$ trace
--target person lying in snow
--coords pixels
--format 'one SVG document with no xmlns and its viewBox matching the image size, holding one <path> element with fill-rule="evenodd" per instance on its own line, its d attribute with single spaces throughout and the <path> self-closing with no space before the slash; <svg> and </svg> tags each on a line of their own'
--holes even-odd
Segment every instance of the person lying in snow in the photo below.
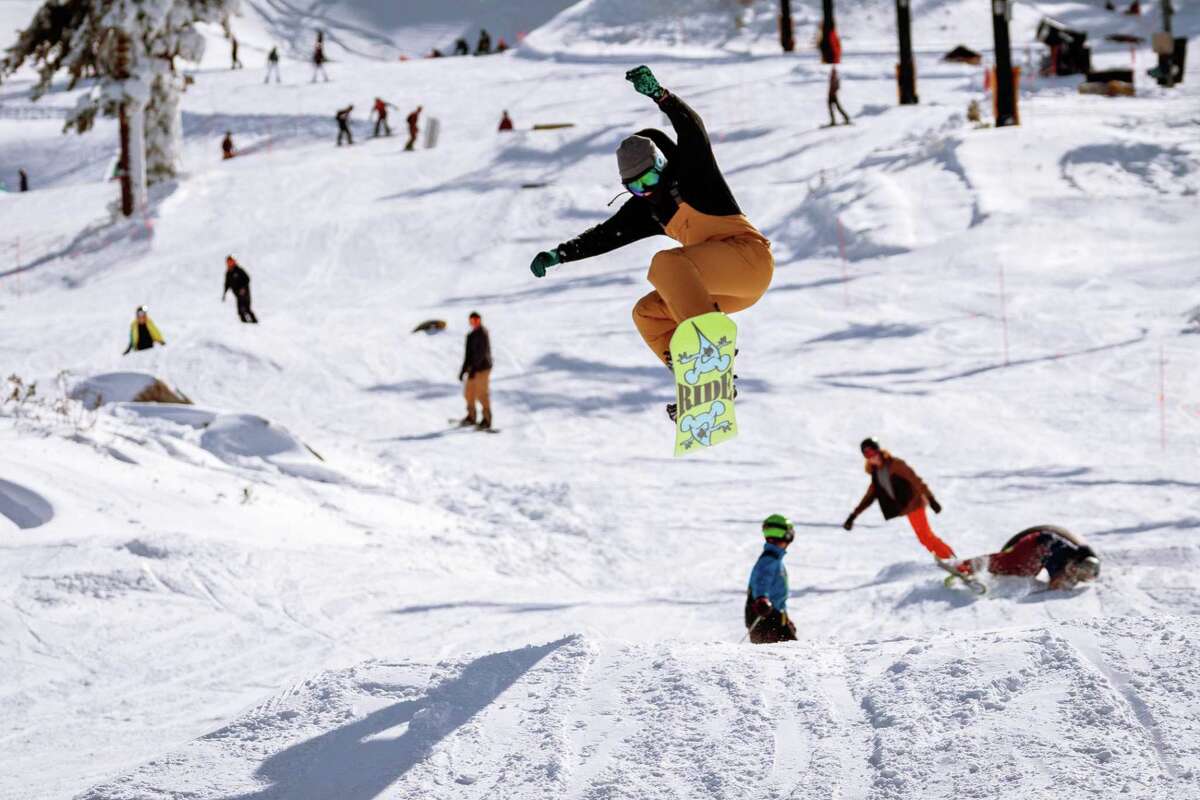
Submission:
<svg viewBox="0 0 1200 800">
<path fill-rule="evenodd" d="M 972 574 L 984 570 L 993 575 L 1037 577 L 1043 569 L 1048 573 L 1049 589 L 1072 589 L 1080 583 L 1094 581 L 1100 575 L 1100 562 L 1098 556 L 1082 538 L 1060 527 L 1040 524 L 1022 531 L 1011 538 L 1000 552 L 963 560 L 954 564 L 956 569 L 965 574 Z"/>
</svg>

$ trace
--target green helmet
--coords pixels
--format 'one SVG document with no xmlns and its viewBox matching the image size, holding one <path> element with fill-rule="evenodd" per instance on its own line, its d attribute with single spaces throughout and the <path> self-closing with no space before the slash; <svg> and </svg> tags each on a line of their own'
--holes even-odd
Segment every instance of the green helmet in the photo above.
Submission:
<svg viewBox="0 0 1200 800">
<path fill-rule="evenodd" d="M 768 539 L 777 539 L 789 543 L 794 540 L 794 527 L 788 518 L 779 514 L 773 514 L 765 519 L 762 524 L 762 528 L 763 536 Z"/>
</svg>

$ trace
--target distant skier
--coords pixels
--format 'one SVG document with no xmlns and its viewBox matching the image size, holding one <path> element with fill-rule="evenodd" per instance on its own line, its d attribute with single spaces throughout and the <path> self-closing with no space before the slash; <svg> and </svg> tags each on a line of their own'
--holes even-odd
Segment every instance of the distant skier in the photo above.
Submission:
<svg viewBox="0 0 1200 800">
<path fill-rule="evenodd" d="M 482 55 L 486 55 L 491 53 L 491 38 L 489 33 L 484 28 L 480 33 L 475 52 L 475 56 Z"/>
<path fill-rule="evenodd" d="M 281 82 L 279 64 L 280 58 L 277 47 L 273 46 L 267 56 L 267 66 L 266 75 L 264 79 L 264 84 L 268 83 L 273 73 L 277 83 Z"/>
<path fill-rule="evenodd" d="M 906 516 L 921 544 L 939 560 L 952 559 L 955 555 L 953 549 L 934 534 L 930 527 L 925 511 L 926 503 L 936 513 L 940 513 L 941 506 L 921 478 L 907 463 L 881 448 L 876 440 L 867 437 L 859 446 L 866 461 L 866 472 L 870 475 L 871 483 L 858 506 L 843 523 L 843 528 L 848 531 L 852 529 L 856 518 L 877 500 L 885 520 Z"/>
<path fill-rule="evenodd" d="M 28 176 L 25 170 L 23 168 L 18 170 L 19 184 L 19 192 L 29 192 L 29 183 Z"/>
<path fill-rule="evenodd" d="M 166 343 L 157 327 L 148 314 L 146 306 L 140 306 L 136 309 L 134 321 L 130 324 L 130 332 L 129 343 L 123 355 L 127 354 L 134 350 L 138 351 L 152 349 L 156 343 L 165 346 Z"/>
<path fill-rule="evenodd" d="M 766 293 L 772 278 L 774 264 L 769 242 L 743 215 L 718 166 L 702 119 L 682 100 L 661 87 L 647 66 L 640 66 L 625 74 L 638 92 L 653 99 L 672 122 L 679 139 L 678 145 L 659 129 L 644 129 L 622 141 L 617 151 L 620 179 L 633 196 L 609 219 L 549 251 L 540 252 L 531 263 L 531 272 L 540 279 L 554 265 L 596 256 L 650 236 L 666 234 L 684 246 L 659 252 L 651 261 L 648 278 L 655 290 L 640 299 L 633 309 L 634 324 L 654 355 L 670 367 L 669 343 L 679 322 L 715 310 L 729 314 L 751 307 Z M 668 416 L 675 419 L 675 403 L 667 404 Z"/>
<path fill-rule="evenodd" d="M 230 36 L 231 50 L 231 70 L 243 69 L 243 65 L 238 56 L 239 44 L 237 38 L 231 34 Z"/>
<path fill-rule="evenodd" d="M 502 117 L 498 129 L 501 132 L 508 131 L 512 131 L 514 128 L 513 122 L 506 109 L 502 111 Z"/>
<path fill-rule="evenodd" d="M 441 58 L 445 55 L 437 48 L 433 48 L 430 53 L 428 57 L 431 58 Z"/>
<path fill-rule="evenodd" d="M 231 254 L 226 259 L 226 273 L 222 301 L 223 303 L 228 292 L 233 291 L 237 304 L 237 312 L 241 322 L 258 324 L 258 320 L 251 307 L 250 277 Z"/>
<path fill-rule="evenodd" d="M 467 414 L 459 423 L 463 426 L 474 425 L 483 430 L 490 429 L 492 425 L 489 390 L 490 371 L 493 365 L 487 328 L 483 327 L 480 314 L 473 311 L 469 316 L 470 332 L 466 338 L 465 354 L 459 376 L 460 382 L 464 381 L 464 396 L 467 408 Z M 481 407 L 482 415 L 477 422 L 476 411 L 477 402 Z"/>
<path fill-rule="evenodd" d="M 460 38 L 456 40 L 453 56 L 464 56 L 470 54 L 470 48 L 465 38 Z"/>
<path fill-rule="evenodd" d="M 223 160 L 226 160 L 234 158 L 236 154 L 231 132 L 227 130 L 221 144 L 223 156 Z"/>
<path fill-rule="evenodd" d="M 324 50 L 324 43 L 323 32 L 318 31 L 312 58 L 313 68 L 313 73 L 311 82 L 316 82 L 319 73 L 325 82 L 329 81 L 328 75 L 324 67 L 327 60 Z"/>
<path fill-rule="evenodd" d="M 788 547 L 794 539 L 794 527 L 786 517 L 774 513 L 762 522 L 762 531 L 765 541 L 764 547 L 750 575 L 744 613 L 744 618 L 750 640 L 753 644 L 759 644 L 793 641 L 797 639 L 795 625 L 789 620 L 786 608 L 789 592 L 787 572 L 783 562 Z"/>
<path fill-rule="evenodd" d="M 408 129 L 409 138 L 405 146 L 405 151 L 410 151 L 414 150 L 419 131 L 418 121 L 423 107 L 418 105 L 417 109 L 412 112 L 407 116 L 406 121 Z"/>
<path fill-rule="evenodd" d="M 337 111 L 335 116 L 338 126 L 337 146 L 342 146 L 344 139 L 349 145 L 353 145 L 353 141 L 352 132 L 349 125 L 350 115 L 353 109 L 353 103 L 345 108 Z"/>
<path fill-rule="evenodd" d="M 373 113 L 376 118 L 374 127 L 373 138 L 377 138 L 380 134 L 380 130 L 382 126 L 385 136 L 391 136 L 391 131 L 388 122 L 388 107 L 395 108 L 395 106 L 376 96 L 373 106 Z"/>
<path fill-rule="evenodd" d="M 498 40 L 497 45 L 494 52 L 498 54 L 506 52 L 510 47 L 502 36 Z"/>
<path fill-rule="evenodd" d="M 851 120 L 840 103 L 838 96 L 840 88 L 840 79 L 836 67 L 831 67 L 828 90 L 827 105 L 830 117 L 830 126 L 834 126 L 838 124 L 833 110 L 840 112 L 844 120 L 845 124 L 849 125 L 853 124 Z"/>
<path fill-rule="evenodd" d="M 1080 583 L 1095 580 L 1100 575 L 1100 562 L 1098 556 L 1082 538 L 1060 527 L 1047 525 L 1039 525 L 1027 529 L 1011 537 L 1000 552 L 956 562 L 954 566 L 959 571 L 969 575 L 986 569 L 992 575 L 1035 577 L 1045 568 L 1049 579 L 1049 589 L 1071 589 Z"/>
</svg>

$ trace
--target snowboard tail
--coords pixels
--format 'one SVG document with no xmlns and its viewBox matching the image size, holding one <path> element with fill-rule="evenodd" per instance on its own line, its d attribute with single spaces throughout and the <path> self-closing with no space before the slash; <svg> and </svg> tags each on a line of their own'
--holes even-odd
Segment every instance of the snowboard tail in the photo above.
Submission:
<svg viewBox="0 0 1200 800">
<path fill-rule="evenodd" d="M 676 457 L 706 449 L 736 436 L 737 426 L 734 408 L 734 356 L 736 348 L 737 327 L 729 317 L 720 312 L 710 312 L 684 321 L 677 328 L 670 342 L 671 357 L 676 387 L 676 429 L 674 453 Z"/>
</svg>

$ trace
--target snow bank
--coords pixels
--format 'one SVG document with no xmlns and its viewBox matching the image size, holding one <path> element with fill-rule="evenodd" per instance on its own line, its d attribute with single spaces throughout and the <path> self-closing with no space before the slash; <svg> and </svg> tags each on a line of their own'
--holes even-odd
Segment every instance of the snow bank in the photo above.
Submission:
<svg viewBox="0 0 1200 800">
<path fill-rule="evenodd" d="M 202 799 L 236 796 L 305 798 L 363 797 L 532 800 L 550 797 L 670 798 L 873 797 L 901 800 L 962 795 L 968 789 L 1030 799 L 1106 796 L 1183 796 L 1200 770 L 1199 666 L 1189 654 L 1200 642 L 1200 620 L 1189 618 L 1097 620 L 922 641 L 902 638 L 843 645 L 809 643 L 755 648 L 706 643 L 632 645 L 570 637 L 538 646 L 435 663 L 377 661 L 314 676 L 283 689 L 230 724 L 83 795 L 86 800 L 148 800 L 184 796 Z M 1146 680 L 1161 670 L 1172 670 L 1170 682 Z"/>
<path fill-rule="evenodd" d="M 20 529 L 32 529 L 45 524 L 55 517 L 53 506 L 39 494 L 23 486 L 0 478 L 0 517 L 6 518 Z"/>
<path fill-rule="evenodd" d="M 90 377 L 78 382 L 70 389 L 69 398 L 82 402 L 87 409 L 94 409 L 108 403 L 129 402 L 152 402 L 172 404 L 190 404 L 190 400 L 181 392 L 172 388 L 152 375 L 138 372 L 117 372 L 102 374 Z"/>
<path fill-rule="evenodd" d="M 195 448 L 202 450 L 227 464 L 254 469 L 272 468 L 285 474 L 326 482 L 340 482 L 346 480 L 341 474 L 320 464 L 324 460 L 313 450 L 283 427 L 256 415 L 241 413 L 224 413 L 197 407 L 162 406 L 156 403 L 120 403 L 114 412 L 127 420 L 136 420 L 185 461 L 197 464 Z"/>
</svg>

